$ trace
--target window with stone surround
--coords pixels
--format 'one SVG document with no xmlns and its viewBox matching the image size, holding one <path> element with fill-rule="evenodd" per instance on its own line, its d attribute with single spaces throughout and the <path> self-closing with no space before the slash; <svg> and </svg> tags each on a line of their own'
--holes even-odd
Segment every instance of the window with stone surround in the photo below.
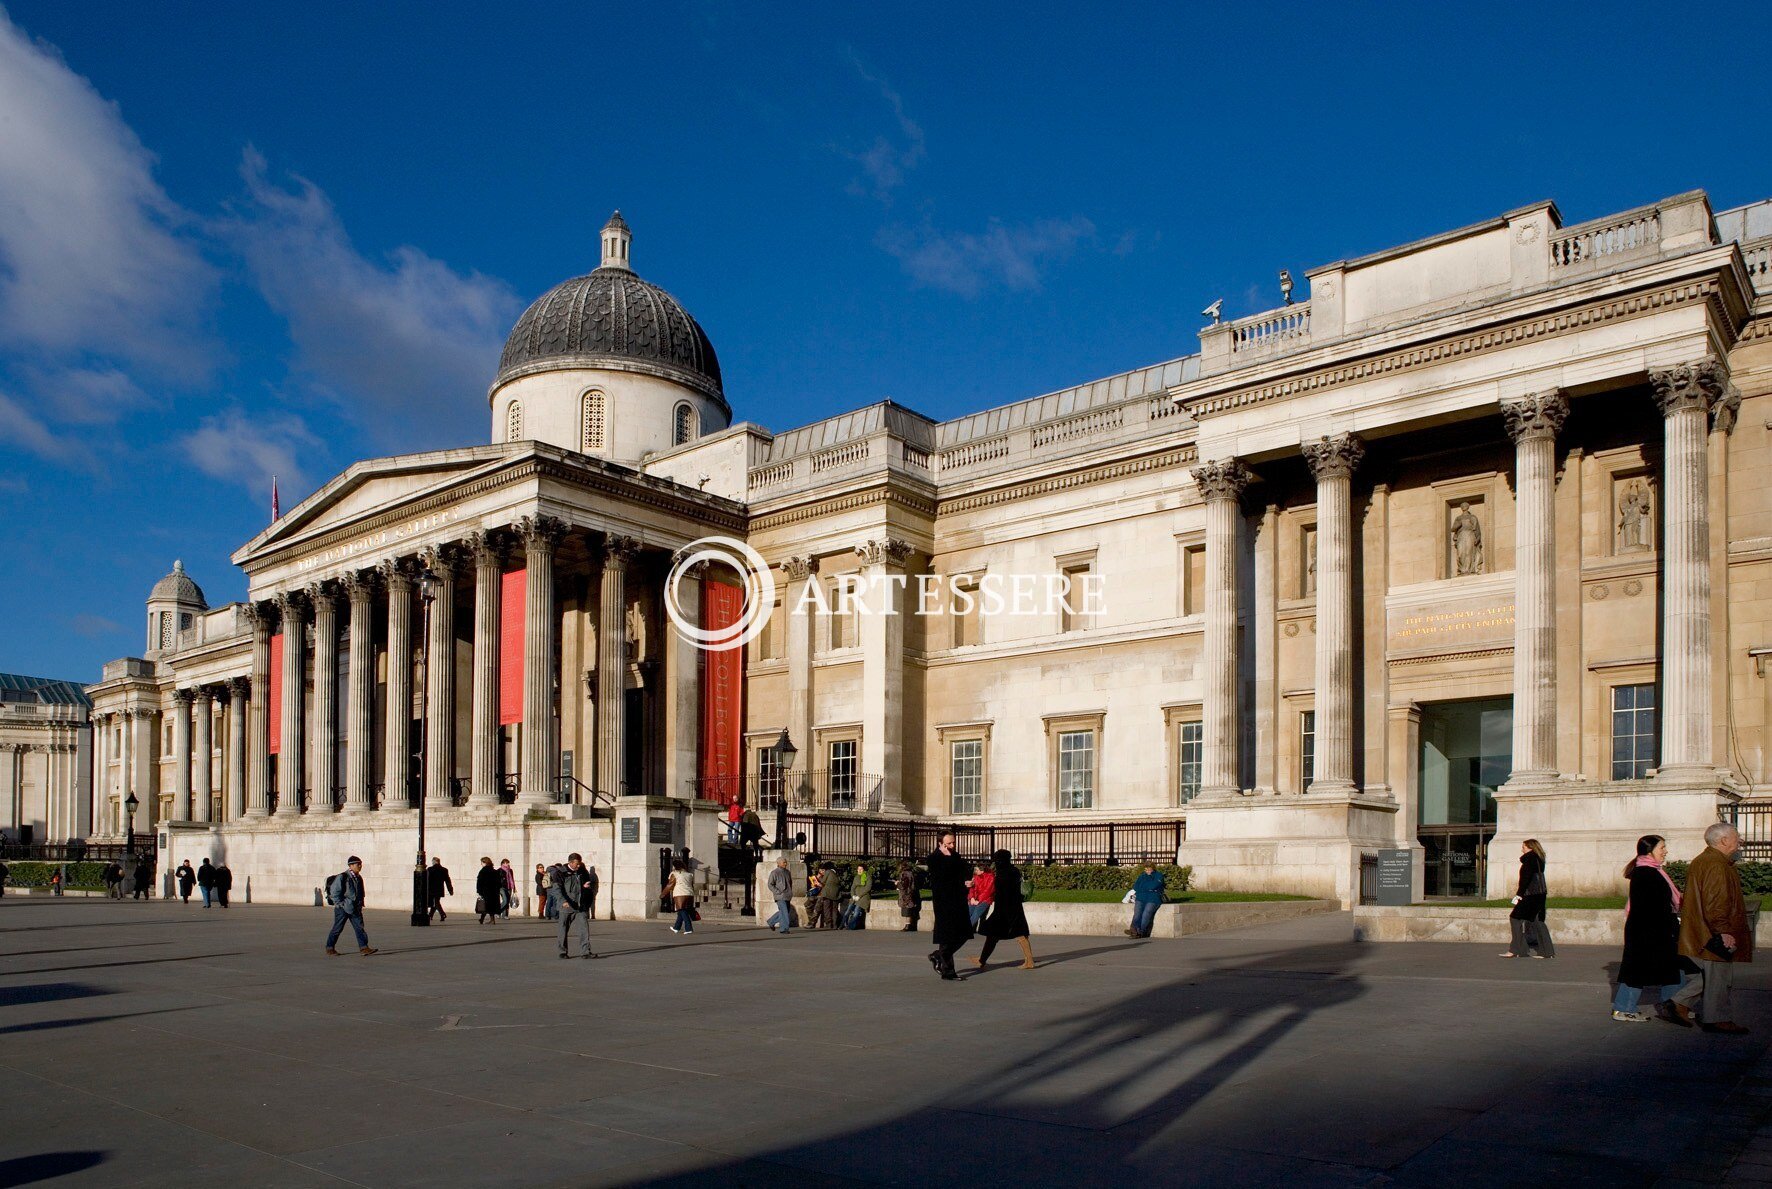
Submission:
<svg viewBox="0 0 1772 1189">
<path fill-rule="evenodd" d="M 1300 717 L 1300 773 L 1299 786 L 1302 791 L 1308 791 L 1313 779 L 1314 757 L 1315 710 L 1302 711 Z"/>
<path fill-rule="evenodd" d="M 1044 719 L 1048 743 L 1048 769 L 1050 773 L 1052 803 L 1057 810 L 1092 809 L 1096 807 L 1102 755 L 1101 750 L 1105 711 L 1091 711 L 1049 716 Z"/>
<path fill-rule="evenodd" d="M 521 440 L 523 433 L 523 413 L 520 401 L 512 400 L 507 407 L 507 414 L 506 437 L 507 442 L 513 442 Z"/>
<path fill-rule="evenodd" d="M 1184 804 L 1200 793 L 1203 751 L 1203 724 L 1199 719 L 1180 722 L 1177 728 L 1177 801 Z"/>
<path fill-rule="evenodd" d="M 697 437 L 697 419 L 695 409 L 687 402 L 681 402 L 676 407 L 674 413 L 674 431 L 673 436 L 675 445 L 687 444 Z"/>
<path fill-rule="evenodd" d="M 1196 533 L 1196 539 L 1183 541 L 1180 545 L 1179 569 L 1180 575 L 1178 613 L 1184 616 L 1201 615 L 1205 609 L 1205 547 L 1202 539 L 1197 539 Z"/>
<path fill-rule="evenodd" d="M 1059 609 L 1059 633 L 1065 633 L 1087 629 L 1093 626 L 1093 617 L 1086 612 L 1086 577 L 1095 572 L 1095 550 L 1063 556 L 1055 559 L 1058 570 L 1064 579 L 1064 599 Z"/>
<path fill-rule="evenodd" d="M 831 740 L 828 745 L 828 773 L 829 807 L 835 809 L 856 809 L 859 740 L 854 738 Z"/>
<path fill-rule="evenodd" d="M 604 393 L 598 390 L 589 390 L 581 396 L 581 452 L 589 453 L 604 450 L 607 445 L 606 400 Z"/>
<path fill-rule="evenodd" d="M 982 643 L 979 581 L 976 576 L 954 579 L 952 588 L 956 593 L 951 602 L 949 612 L 949 620 L 951 632 L 951 646 L 957 648 Z"/>
<path fill-rule="evenodd" d="M 784 789 L 783 771 L 780 765 L 779 755 L 771 745 L 757 749 L 758 795 L 758 810 L 774 810 L 779 807 Z"/>
<path fill-rule="evenodd" d="M 1616 685 L 1611 690 L 1611 727 L 1612 747 L 1611 780 L 1643 779 L 1656 765 L 1656 749 L 1658 734 L 1656 686 L 1652 683 Z"/>
<path fill-rule="evenodd" d="M 827 618 L 827 648 L 832 651 L 857 647 L 859 643 L 858 630 L 858 611 L 854 610 L 858 597 L 855 575 L 838 575 L 832 579 L 827 592 L 827 604 L 831 611 Z"/>
<path fill-rule="evenodd" d="M 950 811 L 955 815 L 980 813 L 983 809 L 984 791 L 984 738 L 954 739 L 950 744 Z"/>
</svg>

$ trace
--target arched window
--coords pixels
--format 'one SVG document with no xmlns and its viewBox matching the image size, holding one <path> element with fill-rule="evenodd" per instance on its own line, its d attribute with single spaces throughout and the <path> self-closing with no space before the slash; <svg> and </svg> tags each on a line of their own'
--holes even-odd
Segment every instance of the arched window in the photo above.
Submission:
<svg viewBox="0 0 1772 1189">
<path fill-rule="evenodd" d="M 689 403 L 683 402 L 676 405 L 674 421 L 674 444 L 681 445 L 693 441 L 697 435 L 697 419 L 695 411 Z"/>
<path fill-rule="evenodd" d="M 523 414 L 520 402 L 513 400 L 507 407 L 507 441 L 512 442 L 521 440 L 523 433 Z"/>
<path fill-rule="evenodd" d="M 606 446 L 605 397 L 601 391 L 591 390 L 581 396 L 581 451 L 587 453 L 604 450 Z"/>
</svg>

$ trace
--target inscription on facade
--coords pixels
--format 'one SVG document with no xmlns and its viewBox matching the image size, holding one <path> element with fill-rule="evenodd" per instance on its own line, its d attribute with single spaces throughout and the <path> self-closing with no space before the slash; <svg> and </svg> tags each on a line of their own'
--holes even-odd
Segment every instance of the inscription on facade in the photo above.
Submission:
<svg viewBox="0 0 1772 1189">
<path fill-rule="evenodd" d="M 381 550 L 388 546 L 459 520 L 459 512 L 452 508 L 445 508 L 426 516 L 376 531 L 298 560 L 297 569 L 304 572 L 334 563 Z"/>
<path fill-rule="evenodd" d="M 1438 603 L 1427 606 L 1393 607 L 1389 613 L 1389 648 L 1394 651 L 1413 653 L 1462 650 L 1481 647 L 1512 645 L 1515 632 L 1515 605 L 1513 601 L 1489 598 L 1461 603 Z"/>
</svg>

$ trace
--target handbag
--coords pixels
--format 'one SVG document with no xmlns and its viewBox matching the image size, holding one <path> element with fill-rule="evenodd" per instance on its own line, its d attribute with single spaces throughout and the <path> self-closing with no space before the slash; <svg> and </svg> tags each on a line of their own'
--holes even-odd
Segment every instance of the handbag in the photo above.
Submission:
<svg viewBox="0 0 1772 1189">
<path fill-rule="evenodd" d="M 485 899 L 481 896 L 476 895 L 475 911 L 477 915 L 482 915 L 486 913 L 487 909 Z"/>
<path fill-rule="evenodd" d="M 692 921 L 701 921 L 702 917 L 698 910 L 692 908 Z"/>
</svg>

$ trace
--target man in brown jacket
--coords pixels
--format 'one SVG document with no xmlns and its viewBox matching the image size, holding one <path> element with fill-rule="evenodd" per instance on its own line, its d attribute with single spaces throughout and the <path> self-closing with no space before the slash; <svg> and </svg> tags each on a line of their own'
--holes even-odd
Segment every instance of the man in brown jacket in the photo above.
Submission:
<svg viewBox="0 0 1772 1189">
<path fill-rule="evenodd" d="M 1698 1015 L 1705 1031 L 1736 1035 L 1746 1034 L 1748 1030 L 1732 1021 L 1730 1000 L 1734 965 L 1752 960 L 1753 935 L 1735 864 L 1743 846 L 1735 827 L 1716 822 L 1705 831 L 1706 849 L 1689 865 L 1681 907 L 1680 954 L 1697 961 L 1703 973 L 1702 980 L 1693 979 L 1674 996 L 1675 1010 L 1687 1016 L 1702 994 Z"/>
</svg>

